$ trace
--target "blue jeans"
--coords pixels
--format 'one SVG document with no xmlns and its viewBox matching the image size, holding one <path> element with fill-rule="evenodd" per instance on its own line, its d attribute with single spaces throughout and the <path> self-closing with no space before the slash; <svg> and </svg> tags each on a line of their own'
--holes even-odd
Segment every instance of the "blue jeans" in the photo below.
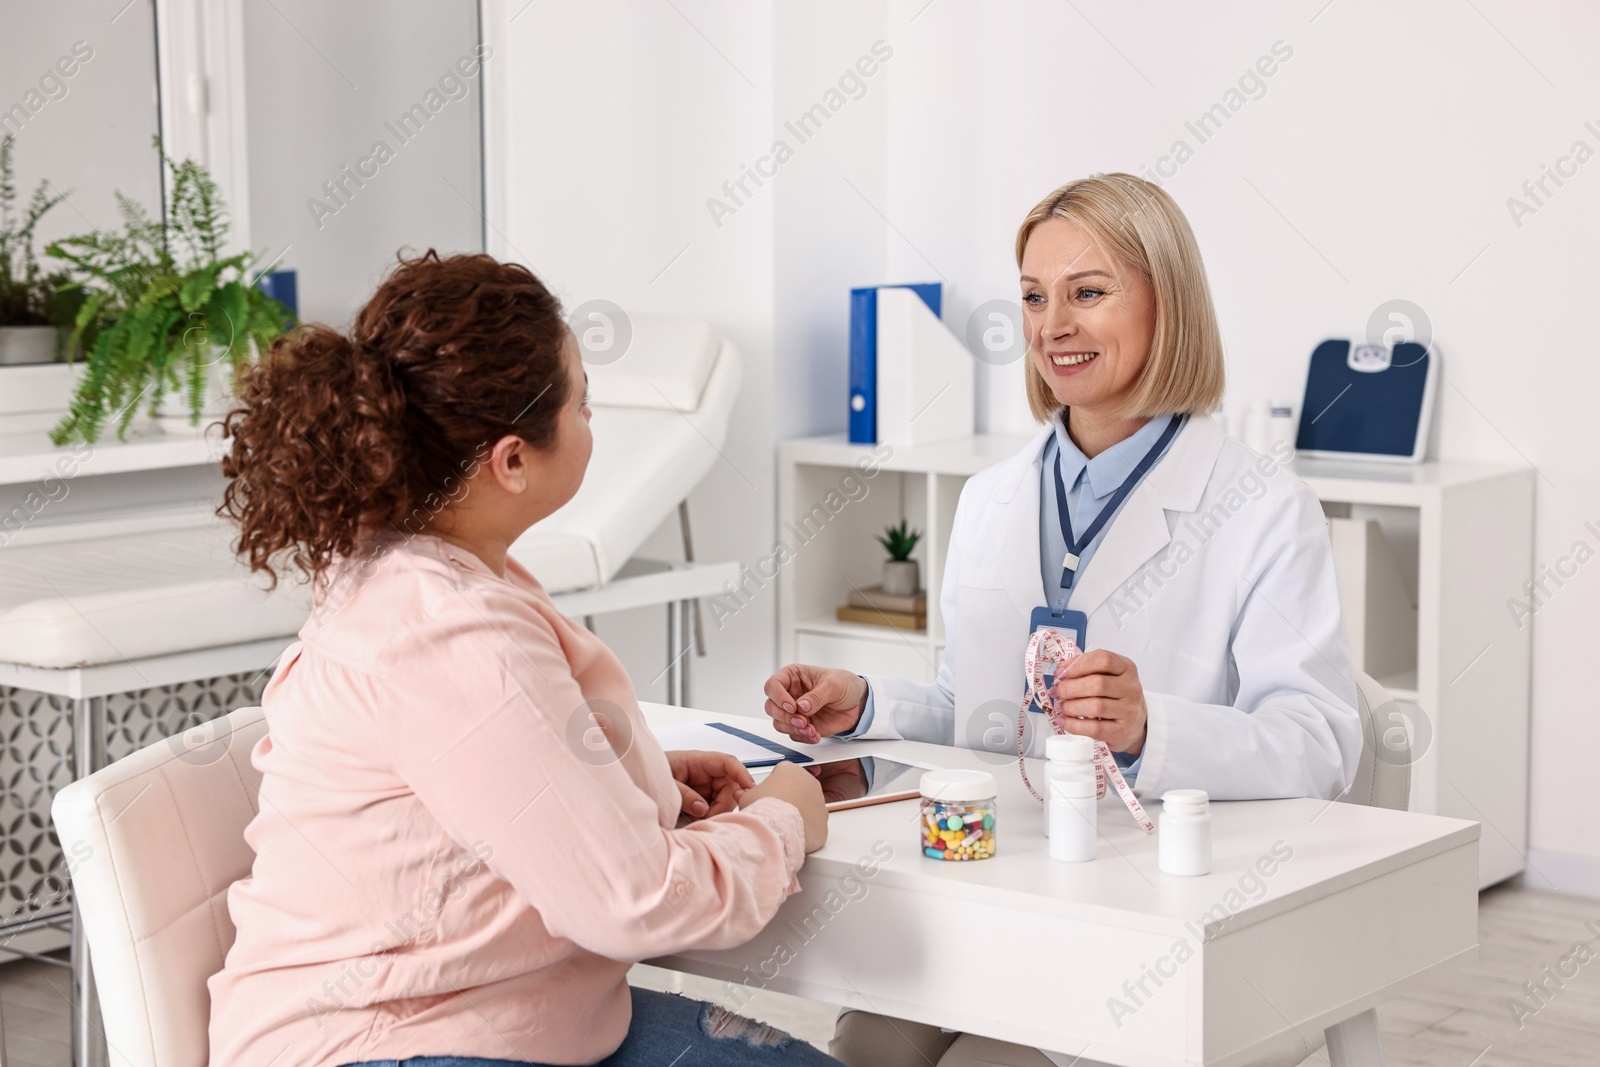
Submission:
<svg viewBox="0 0 1600 1067">
<path fill-rule="evenodd" d="M 620 1047 L 594 1067 L 844 1067 L 839 1061 L 781 1031 L 707 1003 L 672 994 L 631 988 L 632 1023 Z M 365 1061 L 343 1067 L 546 1067 L 521 1061 L 442 1056 L 416 1057 L 404 1060 Z"/>
</svg>

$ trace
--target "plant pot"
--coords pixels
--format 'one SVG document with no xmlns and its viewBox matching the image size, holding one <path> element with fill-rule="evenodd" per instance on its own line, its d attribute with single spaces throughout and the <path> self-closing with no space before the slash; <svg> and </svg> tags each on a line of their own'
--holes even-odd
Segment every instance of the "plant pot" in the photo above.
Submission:
<svg viewBox="0 0 1600 1067">
<path fill-rule="evenodd" d="M 199 437 L 205 434 L 211 425 L 223 419 L 230 407 L 229 383 L 230 377 L 228 364 L 218 353 L 218 361 L 207 368 L 207 384 L 204 402 L 198 424 L 192 424 L 185 390 L 164 393 L 154 410 L 152 417 L 154 425 L 161 433 L 173 436 Z"/>
<path fill-rule="evenodd" d="M 906 560 L 902 561 L 888 560 L 883 565 L 882 587 L 885 594 L 899 596 L 914 596 L 920 591 L 920 570 L 918 560 Z"/>
<path fill-rule="evenodd" d="M 13 365 L 51 363 L 55 361 L 58 332 L 56 326 L 46 325 L 0 326 L 0 365 Z"/>
<path fill-rule="evenodd" d="M 209 425 L 221 416 L 212 412 L 209 405 L 203 410 L 198 424 L 191 424 L 190 413 L 181 395 L 163 397 L 152 415 L 153 426 L 162 434 L 178 437 L 198 437 L 204 435 Z"/>
</svg>

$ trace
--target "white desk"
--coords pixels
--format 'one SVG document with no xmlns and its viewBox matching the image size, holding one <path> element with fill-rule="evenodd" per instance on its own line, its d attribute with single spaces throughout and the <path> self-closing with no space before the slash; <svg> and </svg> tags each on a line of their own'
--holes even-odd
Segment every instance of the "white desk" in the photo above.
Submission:
<svg viewBox="0 0 1600 1067">
<path fill-rule="evenodd" d="M 737 950 L 684 953 L 653 964 L 725 981 L 736 1003 L 741 983 L 1133 1067 L 1298 1062 L 1272 1054 L 1310 1047 L 1319 1030 L 1345 1022 L 1330 1053 L 1334 1066 L 1377 1064 L 1374 1005 L 1477 953 L 1478 823 L 1305 799 L 1213 804 L 1214 873 L 1202 878 L 1176 878 L 1158 873 L 1155 835 L 1144 836 L 1112 794 L 1100 806 L 1101 840 L 1096 862 L 1078 865 L 1048 860 L 1040 804 L 1027 795 L 1014 766 L 984 753 L 906 742 L 824 742 L 820 750 L 905 756 L 925 762 L 990 770 L 1000 783 L 997 854 L 991 860 L 951 864 L 925 858 L 918 845 L 915 801 L 835 813 L 826 847 L 809 858 L 793 895 L 764 932 Z M 719 717 L 776 738 L 764 722 L 646 704 L 653 724 Z M 1265 878 L 1252 865 L 1292 850 Z"/>
</svg>

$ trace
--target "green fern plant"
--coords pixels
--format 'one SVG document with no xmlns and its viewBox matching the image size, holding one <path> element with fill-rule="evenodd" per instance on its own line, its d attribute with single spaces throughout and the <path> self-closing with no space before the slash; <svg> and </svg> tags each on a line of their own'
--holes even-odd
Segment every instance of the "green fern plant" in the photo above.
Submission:
<svg viewBox="0 0 1600 1067">
<path fill-rule="evenodd" d="M 49 182 L 41 179 L 25 209 L 19 209 L 13 162 L 14 138 L 8 134 L 0 138 L 0 326 L 71 325 L 77 306 L 62 292 L 71 280 L 65 272 L 46 273 L 34 254 L 33 240 L 38 223 L 54 207 L 65 199 L 65 194 L 52 194 Z"/>
<path fill-rule="evenodd" d="M 290 310 L 255 287 L 249 273 L 258 258 L 251 252 L 224 255 L 229 223 L 220 193 L 206 169 L 190 159 L 178 163 L 166 156 L 158 138 L 154 145 L 168 171 L 168 212 L 165 220 L 152 219 L 142 206 L 118 192 L 122 232 L 96 232 L 53 242 L 46 251 L 75 268 L 84 298 L 73 323 L 73 348 L 81 347 L 87 364 L 65 417 L 50 433 L 58 446 L 76 438 L 95 442 L 108 419 L 114 418 L 120 439 L 142 402 L 153 413 L 166 393 L 181 393 L 187 401 L 191 424 L 198 425 L 203 410 L 209 366 L 225 359 L 231 374 L 248 356 L 251 342 L 262 352 L 293 322 Z"/>
<path fill-rule="evenodd" d="M 920 531 L 910 529 L 906 520 L 902 519 L 898 524 L 887 527 L 884 533 L 876 538 L 888 553 L 892 561 L 901 562 L 908 561 L 921 536 Z"/>
</svg>

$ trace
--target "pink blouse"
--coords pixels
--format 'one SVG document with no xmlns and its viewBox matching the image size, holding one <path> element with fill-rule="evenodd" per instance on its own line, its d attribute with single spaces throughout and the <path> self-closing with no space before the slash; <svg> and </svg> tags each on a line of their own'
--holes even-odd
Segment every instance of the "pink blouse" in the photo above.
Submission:
<svg viewBox="0 0 1600 1067">
<path fill-rule="evenodd" d="M 687 949 L 733 946 L 758 933 L 792 891 L 803 856 L 803 820 L 794 806 L 774 798 L 676 830 L 680 799 L 663 753 L 643 721 L 625 669 L 600 640 L 559 613 L 536 580 L 513 561 L 502 580 L 473 555 L 429 535 L 394 542 L 375 564 L 346 566 L 282 660 L 262 699 L 270 732 L 251 753 L 263 777 L 258 814 L 245 833 L 256 856 L 250 876 L 231 885 L 227 904 L 238 933 L 221 971 L 209 979 L 213 1067 L 325 1067 L 357 1061 L 448 1055 L 587 1065 L 615 1051 L 631 1021 L 625 975 L 630 962 Z"/>
</svg>

